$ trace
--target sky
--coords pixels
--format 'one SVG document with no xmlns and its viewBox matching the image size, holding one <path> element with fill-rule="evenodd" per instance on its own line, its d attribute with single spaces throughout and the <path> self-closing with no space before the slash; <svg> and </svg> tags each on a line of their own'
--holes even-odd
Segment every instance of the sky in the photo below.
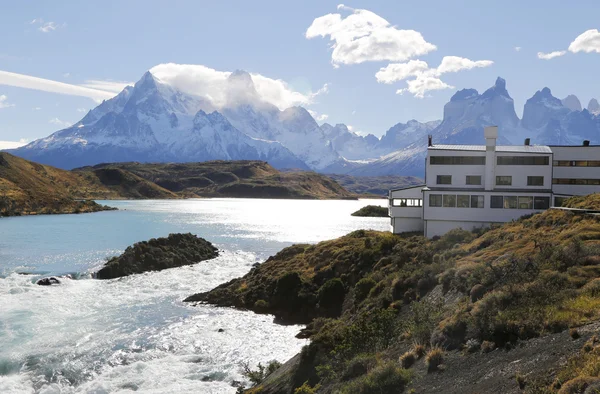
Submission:
<svg viewBox="0 0 600 394">
<path fill-rule="evenodd" d="M 446 1 L 338 1 L 310 0 L 299 2 L 262 0 L 252 1 L 112 1 L 36 1 L 20 2 L 0 0 L 0 148 L 10 147 L 41 138 L 78 121 L 102 100 L 114 96 L 127 84 L 139 80 L 146 71 L 206 96 L 218 97 L 222 79 L 238 68 L 250 72 L 261 96 L 281 108 L 293 105 L 304 105 L 320 123 L 345 123 L 356 133 L 381 135 L 396 123 L 416 119 L 423 122 L 442 118 L 445 104 L 458 89 L 475 88 L 481 93 L 493 84 L 497 76 L 505 78 L 519 117 L 526 99 L 547 85 L 559 99 L 575 93 L 585 107 L 592 97 L 600 98 L 600 18 L 600 1 L 580 0 L 576 7 L 562 0 Z"/>
</svg>

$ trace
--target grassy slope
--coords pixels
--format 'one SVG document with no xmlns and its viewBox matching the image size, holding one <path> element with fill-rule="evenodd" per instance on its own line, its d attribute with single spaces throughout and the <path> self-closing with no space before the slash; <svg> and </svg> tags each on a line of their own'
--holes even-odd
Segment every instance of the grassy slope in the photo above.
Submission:
<svg viewBox="0 0 600 394">
<path fill-rule="evenodd" d="M 309 385 L 320 385 L 319 392 L 400 392 L 409 386 L 424 392 L 436 392 L 442 387 L 457 387 L 454 378 L 464 373 L 464 382 L 471 380 L 472 389 L 482 392 L 520 392 L 519 381 L 526 378 L 512 374 L 508 380 L 501 375 L 518 361 L 516 351 L 490 356 L 483 352 L 498 347 L 509 349 L 517 344 L 532 344 L 530 353 L 521 353 L 519 357 L 531 356 L 527 378 L 531 392 L 553 392 L 586 374 L 600 375 L 600 357 L 589 357 L 578 363 L 585 365 L 562 373 L 566 378 L 557 382 L 547 370 L 557 370 L 566 357 L 577 353 L 564 330 L 600 320 L 600 217 L 550 210 L 479 234 L 456 230 L 438 239 L 368 231 L 357 231 L 341 238 L 312 245 L 296 245 L 285 249 L 242 278 L 235 279 L 209 292 L 192 296 L 189 300 L 250 309 L 260 313 L 271 313 L 284 322 L 309 323 L 301 335 L 312 339 L 299 356 L 253 391 L 268 393 L 289 393 L 307 381 Z M 413 348 L 416 342 L 428 349 L 442 347 L 442 358 L 453 374 L 429 373 L 422 359 L 402 370 L 398 357 Z M 580 207 L 591 207 L 599 199 L 597 195 L 572 201 Z M 537 348 L 532 341 L 543 341 L 553 335 L 563 335 Z M 481 374 L 479 380 L 472 379 L 476 372 Z"/>
<path fill-rule="evenodd" d="M 326 176 L 310 172 L 280 172 L 264 162 L 256 161 L 213 161 L 198 163 L 147 164 L 137 163 L 123 163 L 105 164 L 79 169 L 79 171 L 87 171 L 100 169 L 123 169 L 161 186 L 173 192 L 195 197 L 289 198 L 332 199 L 352 199 L 354 195 Z"/>
<path fill-rule="evenodd" d="M 104 210 L 102 206 L 90 201 L 75 201 L 85 199 L 144 198 L 177 198 L 177 195 L 128 172 L 108 173 L 103 170 L 90 173 L 79 173 L 62 170 L 49 166 L 39 164 L 22 159 L 7 153 L 0 152 L 0 215 L 5 216 L 28 214 L 67 213 L 90 212 Z"/>
</svg>

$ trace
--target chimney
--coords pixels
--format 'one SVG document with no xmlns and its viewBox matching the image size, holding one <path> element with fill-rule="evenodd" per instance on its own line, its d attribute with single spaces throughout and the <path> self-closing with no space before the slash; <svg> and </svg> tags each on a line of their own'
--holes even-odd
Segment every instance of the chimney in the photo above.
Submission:
<svg viewBox="0 0 600 394">
<path fill-rule="evenodd" d="M 588 147 L 590 146 L 590 141 L 588 140 L 584 140 L 583 142 L 583 146 Z"/>
<path fill-rule="evenodd" d="M 485 190 L 489 191 L 494 189 L 495 183 L 495 176 L 496 154 L 496 140 L 498 136 L 498 126 L 490 126 L 484 128 L 484 136 L 486 140 L 486 146 L 485 179 Z"/>
<path fill-rule="evenodd" d="M 432 147 L 433 146 L 432 141 L 432 135 L 428 135 L 428 147 Z"/>
<path fill-rule="evenodd" d="M 526 138 L 524 142 L 525 147 L 526 146 L 529 146 L 530 144 L 530 138 Z"/>
</svg>

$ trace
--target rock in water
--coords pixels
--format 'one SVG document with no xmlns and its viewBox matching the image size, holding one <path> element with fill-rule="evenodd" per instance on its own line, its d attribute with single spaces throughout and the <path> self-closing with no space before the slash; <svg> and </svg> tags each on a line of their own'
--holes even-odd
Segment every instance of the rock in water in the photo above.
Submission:
<svg viewBox="0 0 600 394">
<path fill-rule="evenodd" d="M 157 271 L 196 263 L 217 257 L 219 252 L 211 243 L 190 233 L 186 234 L 171 234 L 167 237 L 158 238 L 137 243 L 127 248 L 121 256 L 111 258 L 96 274 L 97 279 L 110 279 L 150 271 Z"/>
<path fill-rule="evenodd" d="M 48 286 L 55 284 L 59 284 L 62 282 L 55 277 L 46 277 L 48 278 L 43 278 L 38 280 L 36 283 L 37 285 Z"/>
</svg>

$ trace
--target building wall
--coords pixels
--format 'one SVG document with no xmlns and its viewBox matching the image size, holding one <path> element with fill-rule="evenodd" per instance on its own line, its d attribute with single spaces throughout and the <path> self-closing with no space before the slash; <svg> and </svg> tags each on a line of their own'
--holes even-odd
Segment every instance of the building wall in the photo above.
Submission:
<svg viewBox="0 0 600 394">
<path fill-rule="evenodd" d="M 424 193 L 425 196 L 424 201 L 425 206 L 423 216 L 423 220 L 432 221 L 474 222 L 495 223 L 501 223 L 510 221 L 519 217 L 541 211 L 534 209 L 517 209 L 491 208 L 491 196 L 518 196 L 545 197 L 551 198 L 551 193 L 527 192 L 511 193 L 513 192 L 487 192 L 483 191 L 466 193 L 467 192 L 441 191 L 429 191 Z M 483 195 L 484 195 L 484 208 L 435 207 L 429 206 L 429 194 Z M 553 203 L 550 198 L 550 205 Z"/>
<path fill-rule="evenodd" d="M 548 165 L 495 165 L 495 176 L 512 176 L 512 185 L 508 186 L 496 186 L 493 188 L 513 189 L 550 190 L 552 185 L 552 155 L 546 154 L 533 154 L 505 152 L 497 152 L 496 157 L 518 156 L 533 157 L 548 157 Z M 541 176 L 544 178 L 544 182 L 542 186 L 527 186 L 527 176 Z"/>
<path fill-rule="evenodd" d="M 553 159 L 556 165 L 560 161 L 596 161 L 600 160 L 600 146 L 553 146 L 551 148 L 554 154 Z M 553 179 L 596 179 L 600 180 L 600 167 L 568 166 L 563 166 L 553 165 Z M 600 192 L 600 185 L 557 184 L 553 184 L 552 187 L 553 192 L 558 195 L 585 195 Z"/>
<path fill-rule="evenodd" d="M 399 207 L 393 205 L 394 200 L 406 198 L 415 199 L 423 199 L 422 191 L 423 185 L 399 190 L 392 190 L 389 194 L 389 215 L 391 218 L 391 228 L 393 233 L 423 231 L 423 206 Z"/>
<path fill-rule="evenodd" d="M 481 157 L 485 157 L 485 152 L 481 151 L 429 150 L 426 165 L 426 185 L 431 188 L 436 187 L 457 187 L 473 189 L 481 188 L 485 181 L 485 165 L 430 165 L 430 156 L 458 156 Z M 452 175 L 452 185 L 437 185 L 437 175 Z M 482 176 L 482 185 L 466 185 L 466 175 L 478 176 Z"/>
</svg>

